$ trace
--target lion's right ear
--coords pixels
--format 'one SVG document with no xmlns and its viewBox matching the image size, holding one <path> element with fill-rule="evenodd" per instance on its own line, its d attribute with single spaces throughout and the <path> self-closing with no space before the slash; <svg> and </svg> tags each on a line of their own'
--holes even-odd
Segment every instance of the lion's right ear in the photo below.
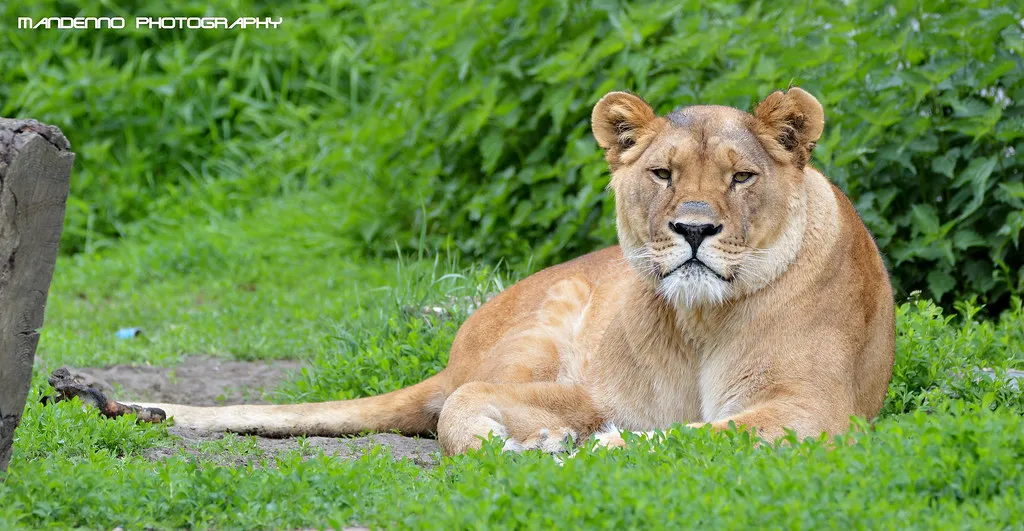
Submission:
<svg viewBox="0 0 1024 531">
<path fill-rule="evenodd" d="M 592 113 L 592 128 L 594 136 L 600 146 L 605 149 L 607 159 L 613 170 L 621 163 L 620 157 L 622 153 L 635 145 L 649 130 L 657 118 L 652 108 L 642 98 L 626 92 L 611 92 L 603 97 L 595 106 Z"/>
</svg>

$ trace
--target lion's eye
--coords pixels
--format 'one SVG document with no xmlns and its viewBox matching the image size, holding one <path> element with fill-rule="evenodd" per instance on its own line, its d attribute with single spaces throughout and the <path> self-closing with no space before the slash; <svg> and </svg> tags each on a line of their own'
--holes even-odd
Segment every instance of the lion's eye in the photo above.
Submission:
<svg viewBox="0 0 1024 531">
<path fill-rule="evenodd" d="M 667 181 L 671 180 L 672 173 L 670 170 L 661 168 L 651 170 L 654 175 L 659 179 Z"/>
<path fill-rule="evenodd" d="M 733 175 L 733 182 L 738 183 L 743 183 L 753 178 L 756 174 L 752 172 L 738 172 Z"/>
</svg>

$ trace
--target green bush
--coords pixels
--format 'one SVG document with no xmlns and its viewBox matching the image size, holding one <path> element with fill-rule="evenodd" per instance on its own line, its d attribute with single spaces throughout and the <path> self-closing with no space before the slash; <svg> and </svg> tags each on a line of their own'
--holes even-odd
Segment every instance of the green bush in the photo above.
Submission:
<svg viewBox="0 0 1024 531">
<path fill-rule="evenodd" d="M 1024 413 L 1024 394 L 1020 385 L 1024 382 L 1007 375 L 1008 370 L 1024 366 L 1024 331 L 1019 324 L 1024 321 L 1024 310 L 1019 299 L 1015 298 L 997 322 L 977 319 L 979 308 L 969 304 L 959 304 L 959 314 L 944 315 L 941 309 L 929 301 L 915 300 L 896 307 L 897 324 L 896 349 L 893 377 L 880 415 L 886 417 L 921 410 L 928 412 L 947 410 L 955 403 L 964 402 L 1008 409 L 1019 415 Z"/>
<path fill-rule="evenodd" d="M 828 1 L 810 5 L 714 4 L 675 1 L 634 6 L 536 3 L 518 12 L 506 2 L 468 12 L 450 11 L 426 30 L 413 26 L 404 31 L 419 39 L 418 54 L 399 62 L 388 82 L 394 100 L 417 102 L 403 107 L 400 122 L 415 124 L 403 144 L 387 151 L 379 171 L 397 194 L 426 182 L 425 219 L 389 225 L 389 231 L 427 223 L 429 234 L 455 233 L 464 251 L 481 256 L 532 256 L 545 264 L 613 240 L 611 198 L 603 190 L 608 174 L 589 132 L 589 109 L 609 89 L 633 89 L 665 112 L 680 104 L 715 103 L 750 108 L 758 99 L 795 81 L 819 96 L 827 110 L 828 128 L 816 151 L 816 164 L 851 194 L 887 256 L 899 292 L 923 289 L 936 301 L 972 293 L 1000 305 L 1024 286 L 1019 234 L 1024 224 L 1024 67 L 1021 17 L 1008 7 L 948 4 L 927 12 L 916 2 L 856 2 L 844 7 Z M 454 39 L 448 27 L 464 28 Z"/>
<path fill-rule="evenodd" d="M 632 89 L 663 110 L 699 102 L 748 107 L 771 91 L 796 82 L 818 96 L 826 108 L 828 125 L 814 162 L 851 195 L 883 249 L 901 295 L 917 289 L 944 303 L 975 294 L 991 307 L 1001 308 L 1024 287 L 1024 262 L 1018 241 L 1024 224 L 1024 73 L 1021 10 L 1010 2 L 956 2 L 924 6 L 915 1 L 787 4 L 679 1 L 642 2 L 424 1 L 345 2 L 286 7 L 247 2 L 138 2 L 115 9 L 85 2 L 8 2 L 0 6 L 0 21 L 26 16 L 172 13 L 176 15 L 283 16 L 286 24 L 274 31 L 0 31 L 0 114 L 35 117 L 64 127 L 79 154 L 68 218 L 67 252 L 100 246 L 106 237 L 177 226 L 183 216 L 230 215 L 250 208 L 259 198 L 307 187 L 364 200 L 347 215 L 346 231 L 371 255 L 418 247 L 424 234 L 436 244 L 451 240 L 470 256 L 548 264 L 614 241 L 606 170 L 588 128 L 591 105 L 608 90 Z"/>
</svg>

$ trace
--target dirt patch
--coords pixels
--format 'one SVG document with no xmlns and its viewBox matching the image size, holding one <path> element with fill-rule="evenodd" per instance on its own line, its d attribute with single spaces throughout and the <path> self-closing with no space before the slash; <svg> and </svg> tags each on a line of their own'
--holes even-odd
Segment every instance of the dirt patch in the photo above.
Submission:
<svg viewBox="0 0 1024 531">
<path fill-rule="evenodd" d="M 301 361 L 285 360 L 248 362 L 193 356 L 174 367 L 119 365 L 109 367 L 72 369 L 73 373 L 120 402 L 159 402 L 206 406 L 267 403 L 268 394 L 292 372 L 302 369 Z M 207 432 L 172 425 L 168 430 L 174 437 L 173 445 L 147 450 L 146 457 L 155 460 L 181 455 L 190 455 L 222 465 L 239 465 L 254 464 L 296 451 L 305 457 L 317 456 L 320 452 L 343 459 L 355 459 L 375 446 L 389 446 L 394 458 L 408 458 L 423 466 L 433 465 L 440 450 L 435 440 L 404 437 L 396 434 L 376 434 L 364 437 L 342 438 L 318 437 L 274 439 Z"/>
<path fill-rule="evenodd" d="M 89 385 L 96 387 L 119 401 L 161 402 L 205 406 L 266 403 L 268 395 L 276 386 L 283 382 L 289 372 L 301 369 L 301 362 L 290 360 L 281 360 L 248 362 L 198 356 L 191 356 L 184 359 L 177 367 L 161 367 L 134 365 L 117 365 L 105 368 L 92 368 L 72 369 L 73 373 L 85 377 Z"/>
<path fill-rule="evenodd" d="M 198 431 L 193 429 L 171 426 L 169 432 L 176 436 L 173 446 L 153 448 L 146 451 L 145 457 L 151 460 L 158 460 L 176 456 L 193 456 L 201 460 L 227 466 L 263 465 L 274 466 L 274 458 L 297 452 L 305 459 L 322 454 L 342 459 L 357 459 L 376 446 L 389 447 L 391 455 L 396 459 L 406 458 L 421 466 L 431 466 L 435 464 L 440 450 L 435 440 L 405 437 L 397 434 L 377 434 L 361 437 L 344 438 L 316 437 L 275 439 L 251 436 L 243 436 Z"/>
</svg>

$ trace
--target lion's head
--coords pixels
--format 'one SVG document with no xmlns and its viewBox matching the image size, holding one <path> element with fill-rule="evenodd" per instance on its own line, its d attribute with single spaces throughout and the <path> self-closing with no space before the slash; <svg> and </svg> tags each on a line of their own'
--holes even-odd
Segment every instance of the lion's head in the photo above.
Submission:
<svg viewBox="0 0 1024 531">
<path fill-rule="evenodd" d="M 690 307 L 721 303 L 760 290 L 784 272 L 797 257 L 806 221 L 803 170 L 823 129 L 824 117 L 821 105 L 812 95 L 798 88 L 772 93 L 751 114 L 725 106 L 691 106 L 659 117 L 643 99 L 625 92 L 612 92 L 598 102 L 592 113 L 593 134 L 604 151 L 612 172 L 611 187 L 615 192 L 619 241 L 632 267 L 656 284 L 657 290 L 673 304 Z"/>
</svg>

